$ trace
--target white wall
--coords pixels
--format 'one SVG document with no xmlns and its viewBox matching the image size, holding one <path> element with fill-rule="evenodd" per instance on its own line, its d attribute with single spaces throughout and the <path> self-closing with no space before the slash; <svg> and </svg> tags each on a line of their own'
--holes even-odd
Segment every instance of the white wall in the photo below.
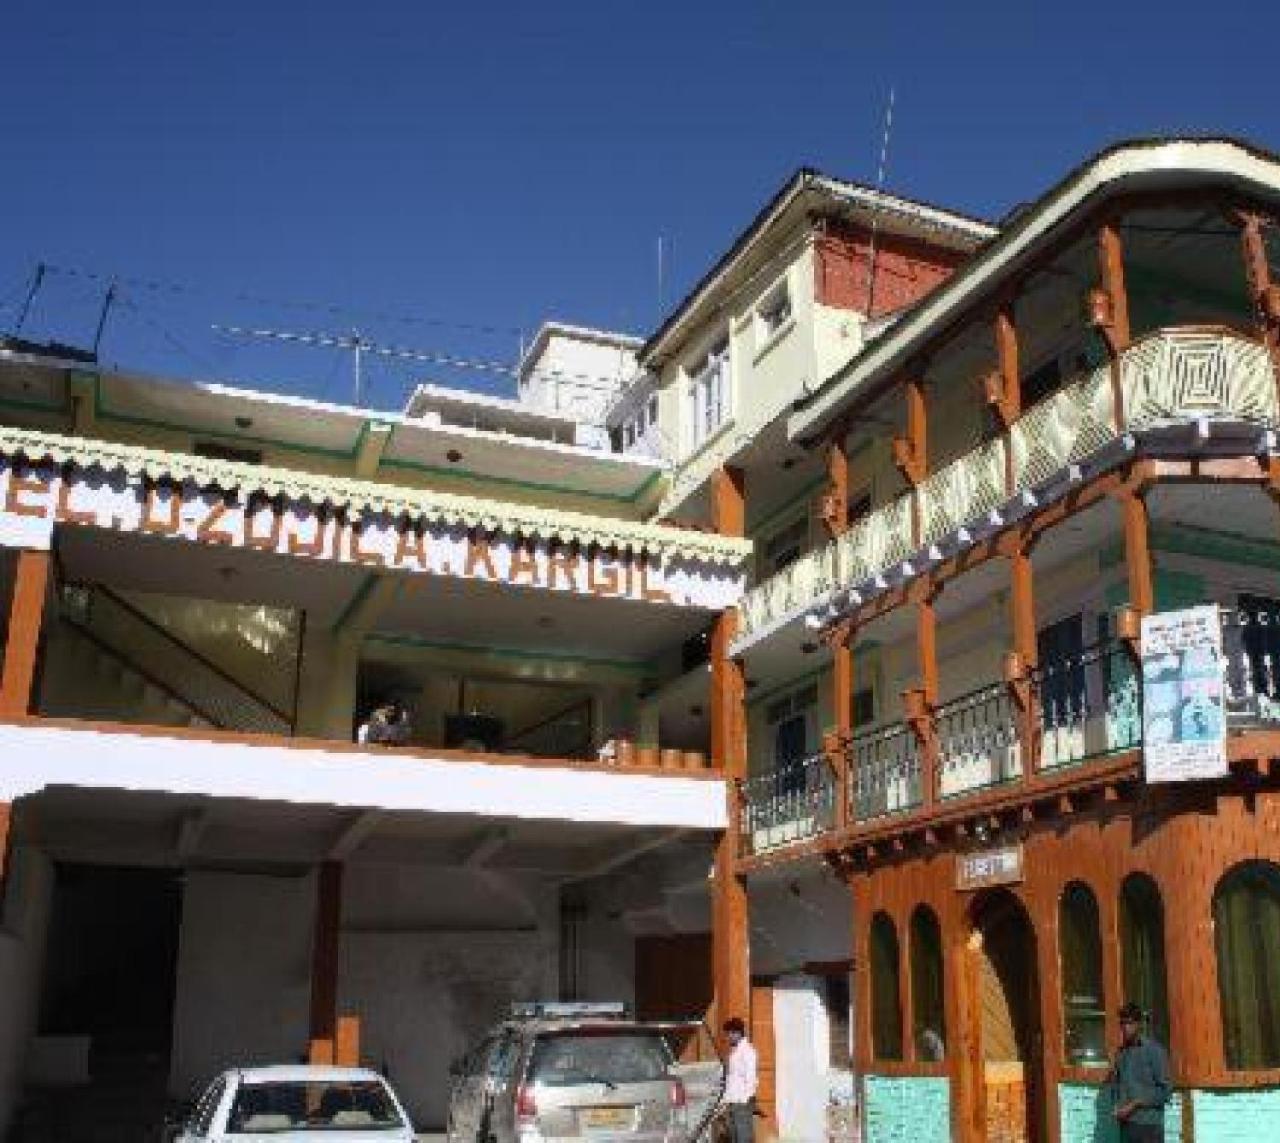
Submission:
<svg viewBox="0 0 1280 1143">
<path fill-rule="evenodd" d="M 558 986 L 558 892 L 547 882 L 480 869 L 349 865 L 345 876 L 339 983 L 339 1011 L 357 1013 L 361 1021 L 361 1056 L 366 1063 L 384 1068 L 420 1128 L 442 1128 L 447 1112 L 450 1062 L 474 1046 L 495 1022 L 507 1015 L 513 1001 L 555 997 Z"/>
<path fill-rule="evenodd" d="M 304 1056 L 308 1048 L 311 946 L 315 901 L 315 877 L 279 877 L 208 872 L 188 872 L 184 886 L 169 1092 L 185 1097 L 225 1067 L 240 1064 L 295 1062 Z"/>
<path fill-rule="evenodd" d="M 6 879 L 3 916 L 0 920 L 0 1138 L 4 1138 L 20 1093 L 23 1066 L 29 1039 L 36 1031 L 45 945 L 52 901 L 53 869 L 51 862 L 38 851 L 14 847 Z"/>
<path fill-rule="evenodd" d="M 817 978 L 800 974 L 781 977 L 774 984 L 773 999 L 776 1060 L 777 1103 L 780 1139 L 789 1143 L 823 1143 L 826 1138 L 826 1110 L 828 1099 L 830 1053 L 828 1020 Z"/>
</svg>

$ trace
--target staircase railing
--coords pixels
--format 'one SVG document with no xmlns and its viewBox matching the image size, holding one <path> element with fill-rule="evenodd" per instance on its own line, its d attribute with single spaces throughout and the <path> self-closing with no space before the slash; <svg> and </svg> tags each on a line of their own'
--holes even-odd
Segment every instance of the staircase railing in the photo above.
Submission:
<svg viewBox="0 0 1280 1143">
<path fill-rule="evenodd" d="M 293 732 L 292 718 L 117 594 L 102 585 L 67 585 L 63 590 L 63 613 L 76 627 L 148 681 L 165 680 L 161 688 L 218 728 L 287 736 Z"/>
</svg>

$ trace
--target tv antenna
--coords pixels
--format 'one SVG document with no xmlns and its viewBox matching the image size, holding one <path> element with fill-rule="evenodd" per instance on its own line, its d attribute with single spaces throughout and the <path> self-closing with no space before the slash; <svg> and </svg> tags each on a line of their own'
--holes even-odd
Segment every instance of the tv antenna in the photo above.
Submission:
<svg viewBox="0 0 1280 1143">
<path fill-rule="evenodd" d="M 866 317 L 869 322 L 873 313 L 876 278 L 876 267 L 878 255 L 878 233 L 884 186 L 886 180 L 889 148 L 892 129 L 895 98 L 895 88 L 890 86 L 885 116 L 880 155 L 875 186 L 876 200 L 873 208 L 871 228 L 868 250 L 867 293 Z"/>
<path fill-rule="evenodd" d="M 448 354 L 379 343 L 354 330 L 348 334 L 326 333 L 306 333 L 282 330 L 253 328 L 213 323 L 212 328 L 219 333 L 236 337 L 348 351 L 352 354 L 354 405 L 360 407 L 363 395 L 365 360 L 367 356 L 468 369 L 511 376 L 517 371 L 504 362 L 470 359 Z"/>
</svg>

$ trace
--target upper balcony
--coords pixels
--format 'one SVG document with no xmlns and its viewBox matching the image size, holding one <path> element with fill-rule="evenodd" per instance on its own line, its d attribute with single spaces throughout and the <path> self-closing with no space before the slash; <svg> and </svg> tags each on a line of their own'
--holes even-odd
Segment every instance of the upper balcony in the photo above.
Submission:
<svg viewBox="0 0 1280 1143">
<path fill-rule="evenodd" d="M 1242 333 L 1225 328 L 1181 327 L 1155 330 L 1121 352 L 1114 361 L 1078 375 L 1051 396 L 1030 407 L 1002 433 L 944 466 L 829 542 L 747 591 L 740 608 L 739 632 L 731 651 L 738 655 L 809 613 L 819 618 L 835 609 L 863 606 L 947 558 L 963 552 L 1094 476 L 1144 453 L 1179 452 L 1203 455 L 1224 444 L 1238 451 L 1271 451 L 1278 414 L 1276 376 L 1266 346 Z"/>
</svg>

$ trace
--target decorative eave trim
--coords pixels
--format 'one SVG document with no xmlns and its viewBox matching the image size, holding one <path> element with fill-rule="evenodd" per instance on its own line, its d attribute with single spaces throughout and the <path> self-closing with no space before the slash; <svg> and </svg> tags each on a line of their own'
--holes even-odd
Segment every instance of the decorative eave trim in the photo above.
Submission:
<svg viewBox="0 0 1280 1143">
<path fill-rule="evenodd" d="M 524 537 L 650 553 L 662 559 L 676 556 L 735 567 L 743 565 L 753 551 L 750 540 L 502 501 L 194 456 L 117 443 L 5 426 L 0 428 L 0 456 L 116 472 L 157 481 L 166 480 L 250 496 L 279 497 L 356 512 L 415 517 L 429 522 L 474 527 Z"/>
</svg>

